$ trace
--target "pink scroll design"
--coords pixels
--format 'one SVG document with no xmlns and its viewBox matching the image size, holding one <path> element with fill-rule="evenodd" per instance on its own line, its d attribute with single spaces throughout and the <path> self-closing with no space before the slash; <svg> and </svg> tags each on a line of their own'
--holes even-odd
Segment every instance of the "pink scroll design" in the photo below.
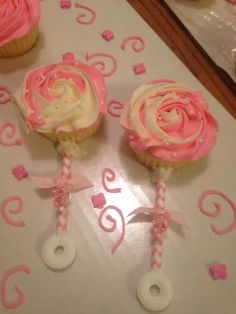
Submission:
<svg viewBox="0 0 236 314">
<path fill-rule="evenodd" d="M 86 61 L 89 61 L 95 58 L 100 57 L 105 58 L 112 61 L 112 67 L 110 71 L 106 71 L 106 65 L 104 61 L 101 61 L 103 60 L 93 62 L 91 65 L 92 66 L 98 70 L 106 77 L 112 76 L 117 70 L 117 60 L 111 54 L 103 53 L 94 53 L 88 54 L 87 51 L 85 57 Z"/>
<path fill-rule="evenodd" d="M 207 190 L 202 193 L 198 201 L 199 208 L 202 213 L 210 217 L 217 217 L 221 214 L 222 210 L 222 207 L 220 203 L 216 202 L 214 202 L 214 204 L 215 210 L 211 211 L 205 208 L 203 204 L 205 200 L 208 196 L 215 195 L 221 196 L 226 202 L 228 202 L 231 207 L 233 211 L 233 222 L 230 224 L 225 228 L 220 228 L 215 225 L 216 224 L 211 224 L 211 227 L 212 231 L 219 235 L 222 235 L 228 233 L 232 231 L 236 228 L 236 203 L 233 202 L 227 195 L 220 191 L 214 190 Z"/>
<path fill-rule="evenodd" d="M 14 146 L 18 146 L 23 144 L 23 141 L 19 138 L 18 138 L 14 140 L 13 138 L 15 137 L 16 133 L 16 128 L 12 123 L 8 122 L 0 126 L 0 145 L 7 146 L 7 147 Z M 6 139 L 13 140 L 11 141 L 6 140 Z M 5 139 L 4 141 L 3 137 L 5 137 Z"/>
<path fill-rule="evenodd" d="M 26 274 L 31 272 L 31 268 L 29 266 L 23 265 L 19 265 L 12 268 L 5 272 L 2 278 L 1 283 L 1 293 L 2 305 L 6 308 L 12 309 L 17 307 L 21 305 L 25 302 L 25 298 L 26 298 L 24 291 L 17 285 L 14 285 L 14 288 L 18 296 L 18 298 L 14 301 L 8 301 L 7 294 L 7 287 L 8 281 L 12 275 L 13 277 L 13 275 L 18 272 L 22 272 L 26 273 Z"/>
<path fill-rule="evenodd" d="M 90 8 L 83 5 L 80 5 L 77 1 L 76 6 L 77 8 L 82 9 L 86 11 L 86 13 L 79 13 L 76 19 L 78 23 L 86 25 L 90 25 L 93 24 L 96 18 L 96 12 Z M 90 18 L 89 16 L 90 14 Z"/>
<path fill-rule="evenodd" d="M 124 108 L 124 104 L 118 100 L 112 99 L 108 102 L 107 109 L 108 107 L 108 113 L 114 117 L 120 117 L 121 113 L 119 112 Z"/>
<path fill-rule="evenodd" d="M 22 220 L 13 221 L 10 216 L 11 215 L 17 215 L 21 213 L 23 208 L 23 200 L 20 196 L 16 195 L 13 195 L 6 198 L 6 199 L 2 201 L 1 205 L 1 209 L 2 215 L 6 222 L 10 225 L 16 227 L 23 227 L 26 225 L 24 221 Z M 15 208 L 8 211 L 8 207 L 11 202 L 17 202 L 17 206 Z"/>
<path fill-rule="evenodd" d="M 11 97 L 10 93 L 11 94 L 9 90 L 6 86 L 0 85 L 0 105 L 4 105 L 11 101 Z"/>
<path fill-rule="evenodd" d="M 117 242 L 112 246 L 112 254 L 114 254 L 118 248 L 122 243 L 124 239 L 125 233 L 125 222 L 123 214 L 121 210 L 117 207 L 112 205 L 107 205 L 109 206 L 104 207 L 99 216 L 98 219 L 99 226 L 106 232 L 114 232 L 117 228 L 117 221 L 111 215 L 107 214 L 108 210 L 113 210 L 117 213 L 119 214 L 122 224 L 122 228 L 121 235 Z M 106 215 L 105 217 L 107 221 L 108 221 L 112 224 L 111 225 L 110 227 L 106 227 L 103 223 L 103 219 L 104 215 Z"/>
<path fill-rule="evenodd" d="M 115 181 L 116 177 L 115 171 L 110 168 L 104 168 L 102 172 L 102 181 L 103 187 L 107 192 L 112 193 L 119 193 L 121 192 L 121 188 L 109 188 L 107 185 L 106 181 L 112 182 Z"/>
<path fill-rule="evenodd" d="M 121 46 L 121 49 L 124 50 L 126 49 L 128 43 L 131 43 L 131 46 L 134 52 L 140 52 L 144 50 L 145 48 L 145 43 L 142 37 L 138 36 L 129 36 L 123 39 Z"/>
</svg>

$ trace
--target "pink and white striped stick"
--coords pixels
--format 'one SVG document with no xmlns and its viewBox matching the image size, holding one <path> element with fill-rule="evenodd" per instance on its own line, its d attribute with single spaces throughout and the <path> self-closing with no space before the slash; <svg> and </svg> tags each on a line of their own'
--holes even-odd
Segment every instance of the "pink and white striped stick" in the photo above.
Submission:
<svg viewBox="0 0 236 314">
<path fill-rule="evenodd" d="M 160 268 L 161 266 L 162 249 L 163 241 L 161 238 L 161 234 L 166 230 L 169 224 L 169 214 L 164 212 L 165 213 L 160 213 L 155 214 L 153 218 L 152 233 L 151 246 L 152 244 L 151 255 L 151 261 L 150 263 L 151 269 Z M 166 185 L 164 181 L 160 181 L 157 183 L 156 190 L 156 195 L 155 206 L 158 210 L 159 211 L 164 211 L 165 209 L 165 197 Z"/>
<path fill-rule="evenodd" d="M 69 183 L 67 181 L 70 179 L 71 175 L 71 161 L 72 161 L 70 156 L 65 154 L 62 159 L 62 169 L 61 173 L 62 183 L 56 187 L 53 191 L 54 195 L 54 204 L 57 208 L 58 209 L 57 214 L 57 232 L 64 232 L 67 230 L 68 218 L 68 209 L 70 198 L 71 187 Z"/>
<path fill-rule="evenodd" d="M 62 177 L 65 177 L 66 179 L 70 179 L 71 175 L 71 156 L 70 156 L 66 154 L 65 154 L 62 159 Z"/>
</svg>

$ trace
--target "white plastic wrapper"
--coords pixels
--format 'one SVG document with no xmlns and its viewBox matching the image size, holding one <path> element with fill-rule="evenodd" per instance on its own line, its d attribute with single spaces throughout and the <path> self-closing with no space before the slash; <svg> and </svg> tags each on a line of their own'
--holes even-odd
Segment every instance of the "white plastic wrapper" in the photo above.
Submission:
<svg viewBox="0 0 236 314">
<path fill-rule="evenodd" d="M 194 37 L 217 65 L 226 71 L 236 83 L 236 6 L 224 0 L 166 0 L 166 2 Z"/>
</svg>

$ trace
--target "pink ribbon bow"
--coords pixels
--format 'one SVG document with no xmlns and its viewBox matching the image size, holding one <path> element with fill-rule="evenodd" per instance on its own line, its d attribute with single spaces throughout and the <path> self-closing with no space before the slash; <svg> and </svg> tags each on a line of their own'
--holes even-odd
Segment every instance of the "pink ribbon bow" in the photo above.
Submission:
<svg viewBox="0 0 236 314">
<path fill-rule="evenodd" d="M 67 178 L 63 176 L 57 178 L 43 177 L 31 176 L 31 178 L 37 186 L 38 187 L 42 189 L 54 188 L 55 187 L 61 186 L 66 183 L 70 186 L 72 191 L 78 191 L 93 186 L 93 184 L 88 178 L 84 176 L 80 176 L 72 178 Z"/>
<path fill-rule="evenodd" d="M 168 228 L 170 220 L 171 221 L 173 221 L 182 226 L 187 226 L 187 224 L 184 216 L 182 213 L 172 210 L 163 210 L 158 207 L 154 207 L 150 208 L 146 207 L 139 207 L 132 212 L 128 215 L 146 215 L 151 216 L 154 218 L 156 216 L 158 222 L 158 218 L 160 218 L 161 226 L 158 226 L 160 230 L 158 233 L 162 233 Z"/>
</svg>

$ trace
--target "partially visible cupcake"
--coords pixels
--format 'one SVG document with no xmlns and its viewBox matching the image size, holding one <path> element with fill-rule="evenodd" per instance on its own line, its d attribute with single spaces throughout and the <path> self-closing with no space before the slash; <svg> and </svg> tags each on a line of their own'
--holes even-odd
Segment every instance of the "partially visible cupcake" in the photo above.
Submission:
<svg viewBox="0 0 236 314">
<path fill-rule="evenodd" d="M 0 57 L 16 57 L 21 55 L 29 51 L 35 44 L 38 37 L 38 24 L 40 16 L 40 0 L 0 0 Z"/>
<path fill-rule="evenodd" d="M 85 139 L 96 132 L 102 117 L 106 111 L 105 103 L 106 97 L 106 89 L 103 75 L 97 70 L 90 66 L 76 60 L 71 52 L 63 55 L 63 62 L 44 66 L 32 70 L 26 74 L 23 84 L 17 91 L 14 96 L 17 106 L 27 125 L 30 129 L 43 135 L 57 143 L 77 143 Z"/>
<path fill-rule="evenodd" d="M 129 142 L 131 147 L 135 152 L 140 161 L 152 169 L 162 166 L 174 169 L 179 168 L 185 164 L 199 159 L 208 153 L 215 145 L 218 128 L 217 123 L 208 110 L 208 103 L 201 93 L 192 90 L 188 87 L 169 80 L 157 80 L 150 83 L 143 85 L 136 89 L 129 103 L 122 113 L 121 118 L 121 124 L 127 131 L 129 135 Z"/>
</svg>

